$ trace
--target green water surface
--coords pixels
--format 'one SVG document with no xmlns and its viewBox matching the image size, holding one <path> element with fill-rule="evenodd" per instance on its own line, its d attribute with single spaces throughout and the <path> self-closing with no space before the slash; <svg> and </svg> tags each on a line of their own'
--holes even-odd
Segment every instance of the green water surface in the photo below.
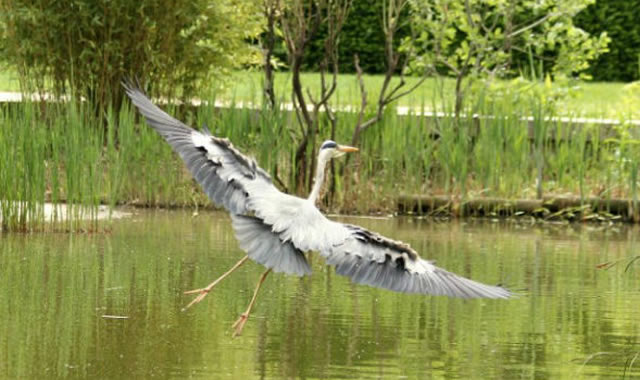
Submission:
<svg viewBox="0 0 640 380">
<path fill-rule="evenodd" d="M 439 266 L 484 282 L 503 283 L 521 294 L 513 300 L 464 300 L 403 294 L 351 284 L 347 278 L 336 275 L 317 254 L 311 256 L 313 276 L 301 278 L 276 274 L 268 277 L 241 338 L 231 338 L 231 325 L 245 309 L 263 268 L 251 261 L 219 285 L 204 301 L 185 312 L 180 311 L 192 298 L 182 292 L 207 285 L 242 257 L 225 213 L 155 212 L 138 212 L 130 219 L 113 221 L 111 233 L 89 234 L 0 234 L 0 378 L 201 378 L 258 379 L 281 378 L 366 378 L 385 379 L 496 378 L 509 379 L 616 378 L 640 376 L 640 261 L 625 273 L 625 261 L 609 270 L 595 269 L 599 263 L 640 255 L 637 238 L 639 229 L 625 226 L 601 227 L 590 225 L 546 226 L 483 222 L 447 223 L 403 218 L 385 219 L 342 218 L 411 244 L 424 257 L 436 260 Z"/>
</svg>

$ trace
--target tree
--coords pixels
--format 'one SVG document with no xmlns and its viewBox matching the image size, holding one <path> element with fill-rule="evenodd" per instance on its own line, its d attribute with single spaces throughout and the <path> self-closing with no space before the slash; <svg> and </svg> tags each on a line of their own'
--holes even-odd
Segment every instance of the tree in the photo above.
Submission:
<svg viewBox="0 0 640 380">
<path fill-rule="evenodd" d="M 278 20 L 287 51 L 287 57 L 292 79 L 292 90 L 291 99 L 297 118 L 299 129 L 291 132 L 297 147 L 295 156 L 294 183 L 292 187 L 300 191 L 310 188 L 315 164 L 317 136 L 321 134 L 334 140 L 336 134 L 337 116 L 331 101 L 336 89 L 340 55 L 340 36 L 351 10 L 352 0 L 296 0 L 285 4 L 276 0 L 263 0 L 267 27 L 264 35 L 265 57 L 270 57 L 274 47 L 271 40 L 275 34 L 270 15 L 279 14 Z M 381 120 L 385 108 L 401 97 L 408 94 L 420 85 L 421 80 L 409 88 L 405 88 L 404 73 L 413 49 L 409 49 L 400 54 L 397 33 L 409 21 L 400 17 L 407 7 L 407 0 L 385 0 L 379 16 L 384 36 L 384 47 L 380 50 L 384 55 L 379 58 L 385 68 L 385 77 L 373 110 L 369 109 L 369 102 L 357 54 L 353 57 L 360 85 L 361 101 L 356 124 L 353 128 L 352 144 L 356 145 L 364 132 Z M 320 86 L 319 93 L 314 95 L 303 86 L 301 71 L 310 53 L 319 58 Z M 271 61 L 265 58 L 265 84 L 273 83 Z M 322 54 L 318 54 L 312 41 L 317 45 L 319 30 L 323 30 Z M 335 181 L 330 181 L 333 190 Z M 333 163 L 330 170 L 335 173 Z"/>
<path fill-rule="evenodd" d="M 378 97 L 374 114 L 367 119 L 363 118 L 368 104 L 367 94 L 362 77 L 363 71 L 360 67 L 358 55 L 354 57 L 354 64 L 360 84 L 361 104 L 357 122 L 352 137 L 351 145 L 356 145 L 364 131 L 382 119 L 384 109 L 396 100 L 410 93 L 421 85 L 427 77 L 424 75 L 409 88 L 404 88 L 406 83 L 404 77 L 410 60 L 414 58 L 414 50 L 412 44 L 401 53 L 395 36 L 402 26 L 403 14 L 408 3 L 407 0 L 387 0 L 384 5 L 382 19 L 384 38 L 384 60 L 386 68 L 384 78 Z M 405 37 L 406 41 L 413 41 L 413 34 L 409 37 Z M 392 81 L 397 74 L 400 79 L 393 84 Z"/>
<path fill-rule="evenodd" d="M 274 109 L 277 105 L 274 89 L 274 81 L 275 59 L 274 52 L 276 45 L 278 30 L 277 22 L 282 10 L 280 0 L 263 0 L 262 5 L 262 14 L 265 22 L 263 38 L 258 42 L 262 42 L 263 48 L 262 50 L 264 59 L 263 60 L 264 75 L 263 88 L 263 96 L 265 103 L 269 109 Z"/>
<path fill-rule="evenodd" d="M 337 86 L 338 66 L 338 48 L 340 32 L 348 14 L 351 4 L 351 0 L 334 1 L 330 0 L 294 0 L 283 9 L 280 20 L 292 77 L 292 91 L 291 98 L 300 128 L 295 157 L 296 170 L 295 175 L 295 188 L 302 189 L 306 187 L 310 188 L 313 175 L 315 159 L 316 136 L 318 135 L 322 116 L 326 117 L 331 125 L 331 138 L 335 136 L 336 119 L 329 102 L 334 93 Z M 304 91 L 301 76 L 301 69 L 311 41 L 323 23 L 327 26 L 327 35 L 324 41 L 324 54 L 320 62 L 321 85 L 319 94 L 314 96 L 309 92 Z M 327 75 L 331 75 L 331 79 L 327 80 Z M 324 110 L 323 116 L 319 113 Z"/>
<path fill-rule="evenodd" d="M 553 75 L 574 75 L 583 73 L 589 66 L 589 62 L 605 51 L 609 40 L 605 31 L 595 38 L 573 24 L 573 19 L 578 13 L 595 0 L 548 0 L 538 1 L 516 0 L 411 0 L 412 9 L 412 24 L 416 31 L 417 39 L 405 41 L 405 47 L 416 48 L 418 55 L 412 66 L 414 70 L 439 75 L 452 75 L 455 79 L 455 114 L 457 118 L 463 108 L 466 93 L 475 79 L 482 77 L 486 78 L 503 77 L 515 74 L 521 67 L 514 66 L 514 57 L 523 54 L 545 63 L 547 71 Z"/>
<path fill-rule="evenodd" d="M 119 104 L 122 94 L 120 83 L 124 76 L 137 76 L 161 88 L 164 95 L 175 94 L 177 89 L 183 90 L 186 96 L 205 84 L 212 73 L 219 74 L 252 57 L 252 49 L 246 40 L 259 32 L 260 18 L 256 11 L 257 1 L 219 0 L 213 2 L 209 0 L 142 1 L 115 0 L 111 1 L 77 0 L 66 1 L 46 0 L 35 2 L 28 0 L 0 1 L 0 24 L 4 38 L 0 43 L 0 57 L 10 63 L 19 73 L 22 84 L 30 90 L 44 91 L 48 82 L 52 83 L 54 91 L 59 94 L 68 93 L 85 97 L 101 108 L 113 101 Z"/>
</svg>

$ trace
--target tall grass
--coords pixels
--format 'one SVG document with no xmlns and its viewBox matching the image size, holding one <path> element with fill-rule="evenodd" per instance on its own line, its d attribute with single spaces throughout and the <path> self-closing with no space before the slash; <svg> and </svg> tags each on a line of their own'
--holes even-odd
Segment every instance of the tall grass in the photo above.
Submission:
<svg viewBox="0 0 640 380">
<path fill-rule="evenodd" d="M 26 226 L 29 221 L 39 225 L 43 218 L 43 206 L 46 187 L 46 173 L 47 135 L 46 130 L 42 128 L 36 115 L 38 113 L 34 104 L 25 104 L 20 112 L 11 112 L 7 108 L 2 109 L 2 113 L 0 133 L 0 212 L 3 230 L 17 226 Z"/>
<path fill-rule="evenodd" d="M 4 106 L 0 111 L 0 204 L 0 213 L 2 217 L 2 228 L 6 230 L 29 230 L 43 228 L 45 220 L 67 229 L 95 228 L 95 223 L 80 224 L 80 220 L 94 221 L 102 186 L 102 167 L 104 163 L 101 158 L 103 141 L 100 129 L 93 125 L 85 110 L 74 102 L 48 104 L 45 112 L 41 108 L 45 105 L 26 102 L 20 105 Z M 56 205 L 63 201 L 67 203 L 65 211 L 55 206 L 50 214 L 44 215 L 44 201 L 49 201 Z"/>
<path fill-rule="evenodd" d="M 402 117 L 392 108 L 387 109 L 381 122 L 369 129 L 362 137 L 359 153 L 350 160 L 343 176 L 334 176 L 336 193 L 325 207 L 341 212 L 393 211 L 397 194 L 405 193 L 444 195 L 461 202 L 477 197 L 537 198 L 541 195 L 568 193 L 581 196 L 628 197 L 638 206 L 638 170 L 640 166 L 640 141 L 632 125 L 622 124 L 613 137 L 606 138 L 598 125 L 577 126 L 552 120 L 554 109 L 508 93 L 477 98 L 473 109 L 478 115 L 472 118 L 469 111 L 457 119 L 452 116 L 436 118 L 422 116 L 419 111 Z M 96 115 L 92 106 L 81 102 L 50 103 L 46 105 L 27 103 L 0 106 L 0 210 L 3 230 L 61 229 L 66 230 L 97 229 L 97 205 L 133 204 L 151 207 L 186 207 L 208 205 L 208 201 L 169 146 L 126 104 L 120 109 L 108 108 L 103 115 Z M 212 93 L 201 107 L 162 107 L 199 129 L 205 124 L 216 135 L 229 138 L 239 149 L 255 157 L 261 166 L 271 173 L 277 186 L 292 190 L 296 141 L 296 120 L 292 112 L 234 108 L 216 109 L 214 100 L 217 94 Z M 350 141 L 357 115 L 339 111 L 335 140 Z M 45 215 L 43 204 L 48 201 L 54 204 L 67 203 L 65 216 L 61 207 L 55 207 L 51 215 Z M 335 168 L 339 169 L 344 161 L 337 160 Z M 317 139 L 330 138 L 322 133 Z"/>
</svg>

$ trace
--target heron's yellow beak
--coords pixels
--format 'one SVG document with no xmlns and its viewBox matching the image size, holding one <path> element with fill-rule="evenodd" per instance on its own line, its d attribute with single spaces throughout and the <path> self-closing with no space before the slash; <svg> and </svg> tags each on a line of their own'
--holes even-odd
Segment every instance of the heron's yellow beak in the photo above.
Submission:
<svg viewBox="0 0 640 380">
<path fill-rule="evenodd" d="M 343 145 L 338 145 L 337 148 L 338 151 L 348 153 L 353 152 L 357 152 L 359 149 L 355 147 Z"/>
</svg>

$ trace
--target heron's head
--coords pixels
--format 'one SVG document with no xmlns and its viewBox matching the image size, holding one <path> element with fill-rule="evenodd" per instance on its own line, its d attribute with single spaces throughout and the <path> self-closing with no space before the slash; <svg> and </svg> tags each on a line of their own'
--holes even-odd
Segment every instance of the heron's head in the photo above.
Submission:
<svg viewBox="0 0 640 380">
<path fill-rule="evenodd" d="M 351 146 L 342 145 L 338 144 L 334 141 L 330 140 L 325 140 L 322 145 L 321 144 L 319 155 L 327 159 L 328 160 L 332 158 L 339 157 L 346 153 L 355 152 L 359 149 Z"/>
</svg>

